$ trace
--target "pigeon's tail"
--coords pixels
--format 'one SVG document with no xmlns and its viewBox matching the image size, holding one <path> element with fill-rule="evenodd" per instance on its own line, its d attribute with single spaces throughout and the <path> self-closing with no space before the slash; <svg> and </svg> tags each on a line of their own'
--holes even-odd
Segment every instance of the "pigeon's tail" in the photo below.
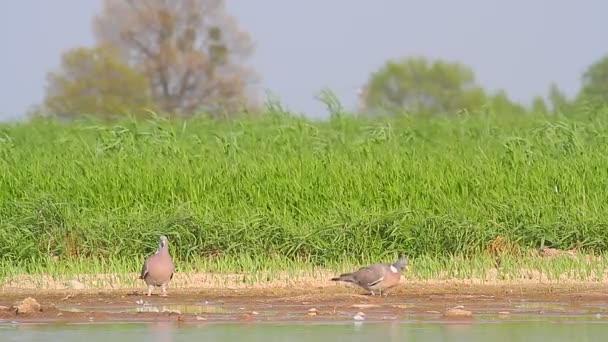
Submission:
<svg viewBox="0 0 608 342">
<path fill-rule="evenodd" d="M 346 274 L 342 274 L 338 277 L 335 277 L 330 280 L 332 281 L 338 281 L 355 283 L 356 282 L 352 273 L 344 273 Z"/>
</svg>

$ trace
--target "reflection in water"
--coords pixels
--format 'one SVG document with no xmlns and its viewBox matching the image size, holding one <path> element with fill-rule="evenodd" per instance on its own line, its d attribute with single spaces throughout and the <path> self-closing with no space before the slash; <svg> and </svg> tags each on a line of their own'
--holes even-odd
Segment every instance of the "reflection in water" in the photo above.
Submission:
<svg viewBox="0 0 608 342">
<path fill-rule="evenodd" d="M 170 304 L 164 305 L 144 304 L 146 305 L 128 306 L 93 306 L 89 307 L 85 306 L 80 306 L 58 305 L 56 308 L 61 311 L 68 312 L 97 312 L 114 313 L 137 312 L 145 313 L 146 312 L 152 312 L 156 313 L 163 312 L 172 312 L 184 314 L 228 314 L 238 312 L 219 306 L 202 304 L 198 305 Z"/>
<path fill-rule="evenodd" d="M 151 340 L 158 342 L 174 342 L 174 329 L 175 331 L 174 323 L 170 322 L 162 321 L 160 322 L 156 322 L 149 325 L 149 335 L 155 337 Z"/>
<path fill-rule="evenodd" d="M 346 324 L 252 324 L 245 326 L 238 324 L 207 324 L 202 328 L 196 325 L 180 325 L 175 322 L 158 322 L 147 324 L 75 324 L 19 326 L 10 325 L 0 326 L 0 341 L 14 342 L 29 341 L 67 341 L 106 342 L 135 341 L 162 342 L 185 341 L 222 341 L 245 340 L 249 342 L 271 342 L 275 341 L 316 342 L 322 340 L 375 341 L 400 341 L 407 340 L 442 341 L 490 341 L 494 342 L 536 340 L 544 339 L 550 341 L 601 341 L 605 339 L 606 323 L 569 321 L 565 324 L 557 324 L 547 321 L 523 322 L 504 322 L 482 323 L 471 319 L 470 323 L 407 323 L 394 321 L 385 323 L 353 322 Z"/>
<path fill-rule="evenodd" d="M 144 306 L 140 306 L 130 310 L 130 311 L 141 312 L 174 312 L 184 314 L 201 314 L 205 313 L 210 314 L 219 314 L 234 313 L 233 311 L 223 308 L 219 306 L 205 305 L 148 305 Z"/>
<path fill-rule="evenodd" d="M 457 336 L 461 338 L 465 337 L 470 338 L 474 338 L 470 336 L 472 335 L 474 328 L 472 319 L 471 321 L 449 322 L 444 322 L 437 324 L 439 325 L 438 330 L 444 340 L 450 340 L 450 337 Z"/>
</svg>

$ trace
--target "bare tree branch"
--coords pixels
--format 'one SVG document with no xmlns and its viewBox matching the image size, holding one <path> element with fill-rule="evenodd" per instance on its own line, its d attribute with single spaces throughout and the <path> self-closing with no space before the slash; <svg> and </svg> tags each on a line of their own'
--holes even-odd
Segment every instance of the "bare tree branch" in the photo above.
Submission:
<svg viewBox="0 0 608 342">
<path fill-rule="evenodd" d="M 254 49 L 249 35 L 239 29 L 235 20 L 225 12 L 223 0 L 105 0 L 103 10 L 94 20 L 95 35 L 99 42 L 111 45 L 118 49 L 125 62 L 144 73 L 148 79 L 154 100 L 164 110 L 171 113 L 192 112 L 202 108 L 215 108 L 220 104 L 239 103 L 248 99 L 251 86 L 256 84 L 257 78 L 254 71 L 244 65 Z"/>
</svg>

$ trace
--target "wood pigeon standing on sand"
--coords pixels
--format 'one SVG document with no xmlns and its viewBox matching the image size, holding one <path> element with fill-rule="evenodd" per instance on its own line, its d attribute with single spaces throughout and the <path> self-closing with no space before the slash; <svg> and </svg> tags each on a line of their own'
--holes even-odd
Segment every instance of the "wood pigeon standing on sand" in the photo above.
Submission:
<svg viewBox="0 0 608 342">
<path fill-rule="evenodd" d="M 151 296 L 152 291 L 155 286 L 162 288 L 161 296 L 167 296 L 166 288 L 168 283 L 172 278 L 174 273 L 174 266 L 168 248 L 168 238 L 164 235 L 160 237 L 158 248 L 155 254 L 148 257 L 144 262 L 139 279 L 143 279 L 148 287 L 147 296 Z"/>
<path fill-rule="evenodd" d="M 401 273 L 408 263 L 402 253 L 400 253 L 398 258 L 393 264 L 381 263 L 374 264 L 361 268 L 354 272 L 341 274 L 340 276 L 330 279 L 333 281 L 341 281 L 355 284 L 370 292 L 372 296 L 376 293 L 382 294 L 382 292 L 399 285 Z"/>
</svg>

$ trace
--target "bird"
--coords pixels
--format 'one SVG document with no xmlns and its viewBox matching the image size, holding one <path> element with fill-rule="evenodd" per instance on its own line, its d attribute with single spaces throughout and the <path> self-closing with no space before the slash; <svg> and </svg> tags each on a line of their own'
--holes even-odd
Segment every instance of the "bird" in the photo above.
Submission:
<svg viewBox="0 0 608 342">
<path fill-rule="evenodd" d="M 408 264 L 407 260 L 402 253 L 399 253 L 398 258 L 393 264 L 383 263 L 377 263 L 361 268 L 354 272 L 350 273 L 345 273 L 331 279 L 333 281 L 340 281 L 354 284 L 368 291 L 372 295 L 379 293 L 382 297 L 382 293 L 398 285 L 400 281 L 401 273 Z"/>
<path fill-rule="evenodd" d="M 169 242 L 166 236 L 161 235 L 156 253 L 145 259 L 139 279 L 143 279 L 147 285 L 148 289 L 147 292 L 147 296 L 150 296 L 155 286 L 163 288 L 160 296 L 167 296 L 167 292 L 166 288 L 169 281 L 172 280 L 174 272 L 174 267 L 168 247 Z"/>
</svg>

